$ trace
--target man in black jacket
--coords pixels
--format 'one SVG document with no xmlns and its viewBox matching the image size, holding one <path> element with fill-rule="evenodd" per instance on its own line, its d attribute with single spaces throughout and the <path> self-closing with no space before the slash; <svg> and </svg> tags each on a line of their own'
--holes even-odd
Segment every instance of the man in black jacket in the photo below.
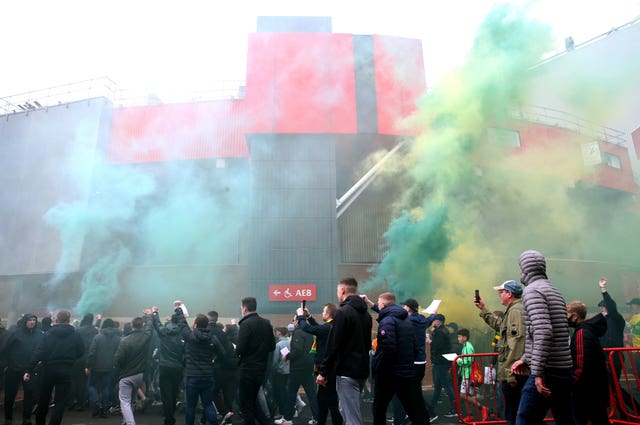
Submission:
<svg viewBox="0 0 640 425">
<path fill-rule="evenodd" d="M 300 308 L 297 309 L 298 328 L 316 336 L 316 354 L 314 360 L 314 372 L 318 372 L 320 366 L 324 360 L 326 355 L 328 338 L 332 328 L 334 315 L 337 309 L 337 305 L 332 303 L 328 303 L 323 306 L 322 314 L 323 324 L 318 324 L 314 318 L 310 315 L 308 310 Z M 317 425 L 325 425 L 329 411 L 331 414 L 331 421 L 333 425 L 343 425 L 344 422 L 339 410 L 335 381 L 335 373 L 330 373 L 327 377 L 327 385 L 319 385 L 317 389 L 317 400 L 318 408 Z"/>
<path fill-rule="evenodd" d="M 175 419 L 174 415 L 183 376 L 184 358 L 184 342 L 180 333 L 180 328 L 178 325 L 178 315 L 174 313 L 171 317 L 170 321 L 163 326 L 160 322 L 158 311 L 158 307 L 154 306 L 152 310 L 153 325 L 159 338 L 159 378 L 160 392 L 163 408 L 164 425 L 175 425 Z"/>
<path fill-rule="evenodd" d="M 377 348 L 372 361 L 372 371 L 375 381 L 375 387 L 373 407 L 373 425 L 382 425 L 386 424 L 386 413 L 388 405 L 394 395 L 397 395 L 412 423 L 417 424 L 428 424 L 429 420 L 421 395 L 419 401 L 414 390 L 414 381 L 415 373 L 414 362 L 418 348 L 416 347 L 415 334 L 412 322 L 407 319 L 409 313 L 397 305 L 395 295 L 389 291 L 379 295 L 377 306 L 379 313 L 377 320 L 379 324 L 377 334 Z"/>
<path fill-rule="evenodd" d="M 120 340 L 120 333 L 112 319 L 108 318 L 103 321 L 99 334 L 95 336 L 89 348 L 86 361 L 85 372 L 89 377 L 88 387 L 90 400 L 93 408 L 92 416 L 108 417 L 108 411 L 115 383 L 115 353 L 118 347 Z"/>
<path fill-rule="evenodd" d="M 181 335 L 185 342 L 185 388 L 186 402 L 185 425 L 193 425 L 195 422 L 197 401 L 201 401 L 207 423 L 211 425 L 217 425 L 217 410 L 213 402 L 214 375 L 213 366 L 215 357 L 223 353 L 222 347 L 218 339 L 208 329 L 208 318 L 202 314 L 196 314 L 192 329 L 190 329 L 184 317 L 182 309 L 178 307 L 175 311 Z"/>
<path fill-rule="evenodd" d="M 121 339 L 115 355 L 115 364 L 119 371 L 118 381 L 120 406 L 124 421 L 126 425 L 135 425 L 135 420 L 132 407 L 132 401 L 137 395 L 137 391 L 141 386 L 144 379 L 143 375 L 146 367 L 149 345 L 153 328 L 151 322 L 151 309 L 145 311 L 145 318 L 139 317 L 134 318 L 131 323 L 131 333 Z"/>
<path fill-rule="evenodd" d="M 604 334 L 599 338 L 602 348 L 607 348 L 624 347 L 624 331 L 626 324 L 624 317 L 619 313 L 616 303 L 607 291 L 607 279 L 603 276 L 598 283 L 602 294 L 602 299 L 598 304 L 601 313 L 606 319 L 607 326 Z M 615 388 L 615 382 L 619 379 L 622 368 L 621 356 L 615 353 L 612 357 L 614 366 L 613 371 L 609 367 L 607 370 L 610 388 Z M 622 385 L 620 388 L 622 395 L 622 400 L 616 399 L 618 403 L 624 403 L 628 407 L 622 406 L 618 407 L 621 412 L 630 411 L 636 411 L 640 408 L 638 404 Z M 606 360 L 608 363 L 609 359 L 607 356 Z"/>
<path fill-rule="evenodd" d="M 336 377 L 336 390 L 338 395 L 340 410 L 346 425 L 362 425 L 362 420 L 360 410 L 360 393 L 369 374 L 369 351 L 371 347 L 371 339 L 372 319 L 369 313 L 367 304 L 357 293 L 357 281 L 352 277 L 341 279 L 337 286 L 337 296 L 341 304 L 334 317 L 334 325 L 329 336 L 326 355 L 323 362 L 320 366 L 316 382 L 320 385 L 327 385 L 328 381 L 327 377 L 334 373 Z"/>
<path fill-rule="evenodd" d="M 257 300 L 253 297 L 242 298 L 241 305 L 243 317 L 240 321 L 236 350 L 236 354 L 239 358 L 239 398 L 240 412 L 246 425 L 254 425 L 257 413 L 257 399 L 259 390 L 265 379 L 266 375 L 269 356 L 275 349 L 275 336 L 270 322 L 257 314 Z"/>
<path fill-rule="evenodd" d="M 81 337 L 70 323 L 70 311 L 60 310 L 56 317 L 56 323 L 46 334 L 31 358 L 31 364 L 23 378 L 26 383 L 30 380 L 32 371 L 38 363 L 42 361 L 42 378 L 36 418 L 36 425 L 45 425 L 46 417 L 52 393 L 55 387 L 54 406 L 48 425 L 59 425 L 62 421 L 65 408 L 65 403 L 70 393 L 73 367 L 75 362 L 84 355 L 84 343 Z"/>
<path fill-rule="evenodd" d="M 432 415 L 435 415 L 435 410 L 441 391 L 443 386 L 450 400 L 450 408 L 443 416 L 450 417 L 458 416 L 454 408 L 455 398 L 450 370 L 451 368 L 451 362 L 442 355 L 451 353 L 450 338 L 445 326 L 445 316 L 441 314 L 435 314 L 433 322 L 433 331 L 430 339 L 426 341 L 430 343 L 431 351 L 430 355 L 433 369 L 432 370 L 434 389 L 433 395 L 429 405 L 429 409 Z"/>
<path fill-rule="evenodd" d="M 314 420 L 318 417 L 318 408 L 313 371 L 314 357 L 310 352 L 314 342 L 313 335 L 300 329 L 296 319 L 294 324 L 295 326 L 290 343 L 290 350 L 284 357 L 285 361 L 289 361 L 289 381 L 286 393 L 285 411 L 283 413 L 283 418 L 273 421 L 278 425 L 292 425 L 297 395 L 300 386 L 302 386 L 308 398 Z"/>
<path fill-rule="evenodd" d="M 235 348 L 223 330 L 222 325 L 218 323 L 218 312 L 214 310 L 207 312 L 209 322 L 208 327 L 209 331 L 218 339 L 223 349 L 223 353 L 217 356 L 214 363 L 214 393 L 213 398 L 220 415 L 224 418 L 222 422 L 229 422 L 233 416 L 232 408 L 233 400 L 235 396 L 237 385 L 237 358 L 235 354 Z"/>
<path fill-rule="evenodd" d="M 594 425 L 610 425 L 607 411 L 609 404 L 609 389 L 605 358 L 599 339 L 604 334 L 608 324 L 602 314 L 596 315 L 586 321 L 587 308 L 585 304 L 579 301 L 573 301 L 567 304 L 567 318 L 569 325 L 575 329 L 570 345 L 573 364 L 573 388 L 574 406 L 581 406 L 574 410 L 574 417 L 579 425 L 586 425 L 590 422 Z"/>
<path fill-rule="evenodd" d="M 5 339 L 1 352 L 2 362 L 0 368 L 6 367 L 5 378 L 5 396 L 4 400 L 5 424 L 11 425 L 13 416 L 13 406 L 20 383 L 23 387 L 22 424 L 29 424 L 34 404 L 35 388 L 35 382 L 23 382 L 23 377 L 29 365 L 32 355 L 42 340 L 44 335 L 38 328 L 36 316 L 27 312 L 20 320 L 19 325 L 9 332 Z"/>
</svg>

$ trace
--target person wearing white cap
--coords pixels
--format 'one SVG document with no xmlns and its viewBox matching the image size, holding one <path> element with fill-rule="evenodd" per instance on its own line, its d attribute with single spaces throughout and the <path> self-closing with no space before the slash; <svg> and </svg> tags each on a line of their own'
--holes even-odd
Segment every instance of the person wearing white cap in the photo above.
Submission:
<svg viewBox="0 0 640 425">
<path fill-rule="evenodd" d="M 509 425 L 515 425 L 517 412 L 521 396 L 521 391 L 528 376 L 528 372 L 522 375 L 516 375 L 511 370 L 512 364 L 523 356 L 525 348 L 525 333 L 526 329 L 523 314 L 522 296 L 523 290 L 521 285 L 513 280 L 509 280 L 492 288 L 498 292 L 501 304 L 507 308 L 502 317 L 488 310 L 482 297 L 478 301 L 474 301 L 475 306 L 481 310 L 480 317 L 501 336 L 497 341 L 498 363 L 497 377 L 504 399 L 505 418 Z"/>
</svg>

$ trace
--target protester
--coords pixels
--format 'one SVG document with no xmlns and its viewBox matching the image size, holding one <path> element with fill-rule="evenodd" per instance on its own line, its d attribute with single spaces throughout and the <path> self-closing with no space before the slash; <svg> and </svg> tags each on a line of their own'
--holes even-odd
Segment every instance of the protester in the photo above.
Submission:
<svg viewBox="0 0 640 425">
<path fill-rule="evenodd" d="M 319 373 L 315 381 L 320 385 L 327 385 L 329 375 L 336 373 L 336 390 L 338 395 L 340 412 L 346 425 L 362 425 L 362 421 L 360 409 L 360 395 L 366 380 L 369 375 L 369 351 L 371 347 L 371 339 L 372 319 L 368 312 L 368 307 L 364 300 L 357 294 L 358 282 L 353 278 L 344 278 L 338 282 L 336 291 L 340 306 L 334 317 L 334 325 L 327 341 L 327 353 L 319 368 Z"/>
<path fill-rule="evenodd" d="M 454 417 L 458 415 L 454 408 L 455 398 L 451 373 L 451 361 L 446 359 L 443 355 L 452 353 L 450 339 L 448 332 L 445 326 L 445 316 L 441 314 L 436 314 L 433 321 L 433 330 L 430 337 L 427 341 L 430 345 L 430 354 L 432 365 L 432 371 L 434 390 L 429 407 L 430 415 L 436 415 L 436 406 L 438 402 L 443 386 L 449 398 L 448 408 L 444 416 L 449 417 Z"/>
<path fill-rule="evenodd" d="M 516 425 L 540 425 L 550 408 L 557 425 L 576 425 L 573 414 L 571 390 L 572 386 L 572 361 L 569 343 L 569 332 L 566 314 L 566 304 L 561 294 L 549 281 L 546 272 L 546 260 L 540 252 L 528 249 L 519 256 L 519 263 L 521 274 L 521 281 L 525 286 L 523 297 L 524 316 L 527 330 L 524 357 L 512 364 L 512 372 L 520 374 L 524 374 L 528 365 L 531 373 L 523 388 L 516 421 Z"/>
<path fill-rule="evenodd" d="M 45 425 L 46 418 L 52 394 L 55 390 L 53 410 L 48 425 L 58 425 L 62 422 L 67 400 L 71 392 L 73 366 L 76 361 L 83 356 L 85 348 L 83 340 L 70 323 L 71 312 L 62 309 L 56 316 L 56 324 L 47 332 L 36 350 L 31 357 L 30 365 L 23 377 L 25 383 L 29 381 L 32 373 L 38 363 L 42 363 L 41 375 L 42 373 L 40 393 L 36 415 L 36 425 Z"/>
<path fill-rule="evenodd" d="M 143 374 L 145 370 L 148 357 L 148 349 L 153 329 L 151 315 L 151 310 L 145 310 L 145 317 L 136 317 L 131 322 L 131 333 L 125 336 L 120 341 L 115 356 L 115 364 L 119 371 L 118 380 L 120 407 L 125 425 L 135 425 L 135 420 L 132 406 L 144 379 Z"/>
<path fill-rule="evenodd" d="M 422 397 L 417 398 L 414 390 L 415 376 L 414 360 L 417 349 L 416 344 L 414 327 L 411 321 L 407 319 L 408 315 L 406 310 L 395 304 L 396 300 L 395 295 L 390 292 L 381 293 L 373 310 L 379 311 L 378 317 L 377 346 L 372 363 L 372 373 L 375 381 L 373 408 L 373 425 L 384 425 L 386 421 L 386 412 L 389 403 L 396 394 L 413 424 L 429 424 L 429 419 Z"/>
<path fill-rule="evenodd" d="M 257 400 L 259 392 L 266 377 L 267 365 L 270 355 L 275 348 L 275 339 L 271 323 L 257 314 L 257 300 L 253 297 L 244 297 L 241 302 L 241 306 L 243 317 L 240 321 L 236 349 L 236 354 L 239 358 L 239 398 L 240 412 L 246 425 L 254 425 L 258 411 Z"/>
<path fill-rule="evenodd" d="M 485 306 L 484 299 L 474 300 L 475 306 L 481 310 L 480 315 L 485 322 L 499 334 L 496 343 L 496 349 L 498 353 L 498 360 L 497 377 L 504 400 L 505 419 L 509 425 L 515 425 L 517 412 L 520 401 L 522 390 L 529 374 L 528 369 L 524 369 L 521 375 L 514 374 L 511 370 L 513 363 L 523 357 L 525 349 L 525 335 L 526 329 L 522 302 L 521 298 L 523 291 L 522 286 L 512 279 L 492 288 L 498 292 L 501 304 L 507 308 L 502 315 L 489 311 Z"/>
<path fill-rule="evenodd" d="M 573 364 L 574 391 L 573 396 L 575 405 L 580 407 L 575 409 L 574 414 L 579 425 L 587 425 L 590 421 L 592 425 L 611 425 L 608 418 L 609 396 L 609 390 L 605 355 L 598 339 L 604 335 L 607 325 L 607 321 L 601 313 L 587 320 L 587 308 L 585 304 L 579 301 L 573 301 L 567 304 L 567 319 L 570 326 L 575 328 L 570 345 Z"/>
<path fill-rule="evenodd" d="M 102 327 L 98 335 L 95 336 L 89 348 L 86 360 L 85 371 L 89 377 L 88 388 L 90 400 L 92 408 L 92 416 L 99 416 L 103 418 L 107 417 L 113 395 L 115 382 L 115 353 L 120 341 L 119 331 L 116 327 L 112 319 L 108 318 L 102 322 Z"/>
<path fill-rule="evenodd" d="M 4 386 L 5 390 L 4 399 L 4 405 L 5 425 L 12 425 L 14 404 L 20 385 L 23 389 L 22 416 L 22 423 L 30 423 L 32 412 L 36 398 L 37 383 L 34 379 L 28 382 L 23 382 L 23 377 L 29 367 L 32 356 L 44 338 L 43 332 L 38 329 L 37 317 L 29 312 L 22 316 L 17 326 L 8 332 L 0 351 L 1 369 L 6 368 Z"/>
</svg>

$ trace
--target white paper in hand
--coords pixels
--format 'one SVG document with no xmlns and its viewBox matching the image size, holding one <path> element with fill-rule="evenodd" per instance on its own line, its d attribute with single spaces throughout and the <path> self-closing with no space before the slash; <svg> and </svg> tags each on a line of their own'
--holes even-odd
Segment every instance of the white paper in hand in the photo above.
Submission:
<svg viewBox="0 0 640 425">
<path fill-rule="evenodd" d="M 286 347 L 283 347 L 280 351 L 280 352 L 283 357 L 287 357 L 285 356 L 290 352 L 289 348 L 285 346 Z"/>
<path fill-rule="evenodd" d="M 449 361 L 454 361 L 458 354 L 454 353 L 448 353 L 446 354 L 442 354 L 443 357 Z"/>
<path fill-rule="evenodd" d="M 423 313 L 432 314 L 436 312 L 441 302 L 441 300 L 436 300 L 434 299 L 428 307 L 422 310 Z"/>
</svg>

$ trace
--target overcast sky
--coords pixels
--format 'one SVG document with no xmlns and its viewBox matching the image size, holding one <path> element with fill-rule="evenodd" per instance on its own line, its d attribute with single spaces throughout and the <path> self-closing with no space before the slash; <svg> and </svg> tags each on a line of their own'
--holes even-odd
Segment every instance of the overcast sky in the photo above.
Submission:
<svg viewBox="0 0 640 425">
<path fill-rule="evenodd" d="M 450 0 L 441 2 L 422 0 L 325 0 L 321 2 L 298 0 L 197 1 L 131 0 L 94 1 L 88 0 L 8 0 L 3 2 L 0 24 L 3 42 L 0 76 L 0 97 L 108 75 L 122 89 L 140 89 L 158 94 L 195 91 L 216 86 L 221 80 L 243 80 L 245 76 L 247 35 L 255 31 L 257 16 L 332 16 L 334 33 L 377 34 L 422 39 L 428 85 L 433 85 L 441 75 L 462 62 L 477 27 L 495 0 Z M 557 49 L 562 49 L 565 37 L 572 36 L 576 45 L 640 17 L 640 0 L 614 0 L 586 2 L 582 0 L 556 0 L 524 1 L 518 0 L 514 3 L 531 5 L 531 15 L 551 24 L 558 41 Z"/>
</svg>

